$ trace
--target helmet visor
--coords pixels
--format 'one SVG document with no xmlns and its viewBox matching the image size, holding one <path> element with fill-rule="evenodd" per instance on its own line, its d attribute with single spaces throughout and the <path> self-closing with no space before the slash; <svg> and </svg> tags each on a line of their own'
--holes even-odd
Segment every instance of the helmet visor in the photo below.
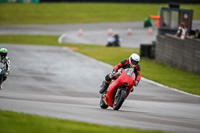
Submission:
<svg viewBox="0 0 200 133">
<path fill-rule="evenodd" d="M 132 65 L 137 65 L 138 63 L 138 61 L 136 61 L 131 58 L 131 61 Z"/>
</svg>

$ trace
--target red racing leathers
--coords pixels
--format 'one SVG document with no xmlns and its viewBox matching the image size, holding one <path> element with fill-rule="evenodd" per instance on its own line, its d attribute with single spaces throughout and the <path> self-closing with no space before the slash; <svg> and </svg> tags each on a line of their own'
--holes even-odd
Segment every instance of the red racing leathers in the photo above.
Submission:
<svg viewBox="0 0 200 133">
<path fill-rule="evenodd" d="M 113 73 L 110 73 L 106 75 L 105 80 L 104 82 L 103 80 L 103 83 L 99 92 L 101 94 L 103 94 L 109 85 L 112 79 L 113 79 L 112 74 Z M 117 72 L 120 68 L 127 69 L 125 68 L 130 68 L 131 66 L 129 62 L 129 59 L 125 59 L 123 60 L 119 63 L 119 64 L 114 67 L 113 72 Z M 140 66 L 141 65 L 137 64 L 134 69 L 135 77 L 135 86 L 137 86 L 141 78 L 140 73 Z"/>
<path fill-rule="evenodd" d="M 114 67 L 113 71 L 117 72 L 118 70 L 118 69 L 122 68 L 125 69 L 131 67 L 130 62 L 129 64 L 129 59 L 126 59 L 122 60 L 119 64 Z M 139 82 L 141 78 L 140 73 L 140 66 L 138 63 L 135 67 L 134 71 L 135 75 L 136 76 L 135 81 L 138 81 Z M 105 81 L 106 83 L 110 83 L 111 79 L 109 75 L 110 75 L 109 73 L 107 76 L 106 74 Z"/>
<path fill-rule="evenodd" d="M 113 70 L 116 72 L 119 71 L 117 70 L 121 68 L 125 69 L 130 67 L 129 59 L 126 59 L 122 60 L 119 64 L 115 66 Z M 140 73 L 140 69 L 141 71 L 140 66 L 138 63 L 135 67 L 134 72 L 136 77 L 137 78 L 134 80 L 139 82 L 141 78 Z"/>
</svg>

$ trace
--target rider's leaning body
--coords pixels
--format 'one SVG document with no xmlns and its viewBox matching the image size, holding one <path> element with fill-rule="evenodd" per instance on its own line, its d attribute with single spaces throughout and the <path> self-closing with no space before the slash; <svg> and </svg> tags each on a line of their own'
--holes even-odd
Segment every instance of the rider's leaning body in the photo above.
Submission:
<svg viewBox="0 0 200 133">
<path fill-rule="evenodd" d="M 0 63 L 4 64 L 5 66 L 6 64 L 6 72 L 3 78 L 3 80 L 1 83 L 0 81 L 0 89 L 2 89 L 2 86 L 3 81 L 4 81 L 6 80 L 8 75 L 9 75 L 10 69 L 10 60 L 8 56 L 7 57 L 8 50 L 5 48 L 1 48 L 0 51 Z"/>
<path fill-rule="evenodd" d="M 112 79 L 112 73 L 118 72 L 117 71 L 121 68 L 125 69 L 127 68 L 134 67 L 134 72 L 136 77 L 135 80 L 135 85 L 133 86 L 137 86 L 138 85 L 141 78 L 140 73 L 140 65 L 138 64 L 140 60 L 140 59 L 139 55 L 138 55 L 134 53 L 127 59 L 122 60 L 119 64 L 114 67 L 113 72 L 110 73 L 106 75 L 105 80 L 106 81 L 103 81 L 102 87 L 100 91 L 99 92 L 99 93 L 103 94 L 104 91 L 108 89 L 107 88 L 109 85 Z"/>
</svg>

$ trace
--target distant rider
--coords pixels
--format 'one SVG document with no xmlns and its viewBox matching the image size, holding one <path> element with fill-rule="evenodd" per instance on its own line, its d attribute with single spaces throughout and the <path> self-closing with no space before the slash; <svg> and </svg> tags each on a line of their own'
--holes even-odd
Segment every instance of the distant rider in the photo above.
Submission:
<svg viewBox="0 0 200 133">
<path fill-rule="evenodd" d="M 103 81 L 102 87 L 99 92 L 101 94 L 103 94 L 107 89 L 112 79 L 113 79 L 112 74 L 113 73 L 117 72 L 120 68 L 126 69 L 127 68 L 134 67 L 134 72 L 136 77 L 135 80 L 135 85 L 133 86 L 138 86 L 139 82 L 141 78 L 140 73 L 140 65 L 138 64 L 140 60 L 140 56 L 134 53 L 132 54 L 131 55 L 128 59 L 126 59 L 122 60 L 119 64 L 114 67 L 113 72 L 110 73 L 106 75 L 105 80 L 106 81 Z"/>
<path fill-rule="evenodd" d="M 180 39 L 184 39 L 186 37 L 187 33 L 187 29 L 185 25 L 186 24 L 182 22 L 181 25 L 182 26 L 179 26 L 177 31 L 176 36 L 182 38 Z"/>
<path fill-rule="evenodd" d="M 0 51 L 0 62 L 4 64 L 5 66 L 6 64 L 6 70 L 7 68 L 6 73 L 3 78 L 2 82 L 0 82 L 0 89 L 2 89 L 2 86 L 3 80 L 4 82 L 9 74 L 10 68 L 10 60 L 7 56 L 8 50 L 5 48 L 1 48 Z"/>
</svg>

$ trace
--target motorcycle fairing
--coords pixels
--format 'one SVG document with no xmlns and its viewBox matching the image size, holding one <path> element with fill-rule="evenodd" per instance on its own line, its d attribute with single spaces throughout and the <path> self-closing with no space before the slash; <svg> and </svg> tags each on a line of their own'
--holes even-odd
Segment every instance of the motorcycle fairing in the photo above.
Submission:
<svg viewBox="0 0 200 133">
<path fill-rule="evenodd" d="M 108 87 L 107 92 L 106 100 L 107 104 L 108 105 L 112 107 L 113 107 L 113 102 L 112 98 L 114 93 L 119 86 L 122 86 L 128 83 L 128 87 L 127 96 L 128 96 L 132 88 L 135 83 L 135 75 L 133 74 L 131 74 L 131 76 L 126 74 L 128 73 L 126 72 L 125 71 L 123 68 L 122 73 L 117 79 L 112 81 Z M 128 71 L 127 69 L 126 71 Z"/>
</svg>

